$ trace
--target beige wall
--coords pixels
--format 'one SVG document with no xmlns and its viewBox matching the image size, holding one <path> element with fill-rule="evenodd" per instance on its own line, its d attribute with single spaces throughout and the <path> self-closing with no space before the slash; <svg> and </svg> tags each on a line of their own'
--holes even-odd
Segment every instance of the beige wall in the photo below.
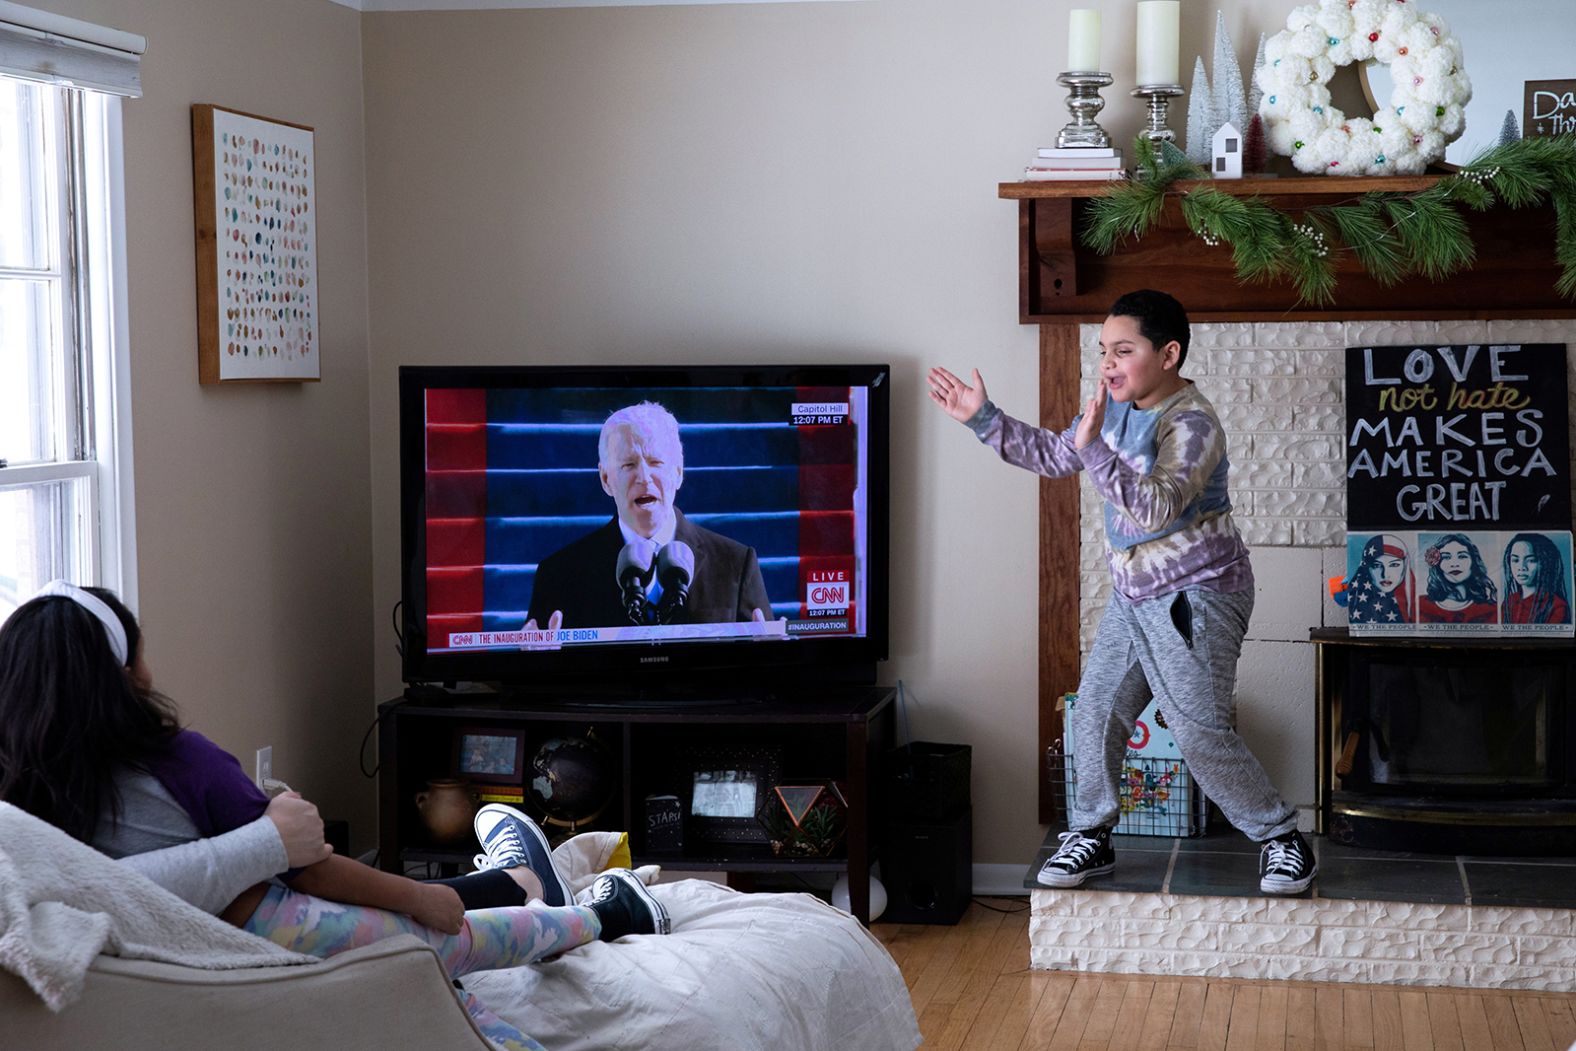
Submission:
<svg viewBox="0 0 1576 1051">
<path fill-rule="evenodd" d="M 975 862 L 1026 866 L 1044 833 L 1036 818 L 1036 480 L 994 462 L 966 431 L 927 406 L 921 382 L 926 365 L 980 366 L 994 398 L 1018 416 L 1036 416 L 1036 333 L 1017 324 L 1016 208 L 994 194 L 1068 118 L 1054 76 L 1064 62 L 1067 0 L 881 0 L 877 2 L 368 15 L 364 17 L 371 324 L 373 613 L 377 626 L 398 596 L 396 366 L 407 363 L 597 363 L 884 360 L 893 364 L 893 655 L 882 676 L 909 684 L 914 736 L 974 745 Z M 1212 38 L 1214 11 L 1222 8 L 1246 66 L 1261 30 L 1279 28 L 1292 2 L 1184 4 L 1183 78 Z M 1104 2 L 1106 64 L 1115 74 L 1104 122 L 1119 142 L 1130 142 L 1141 121 L 1132 88 L 1133 5 Z M 398 689 L 398 661 L 380 647 L 374 673 L 380 696 Z"/>
<path fill-rule="evenodd" d="M 143 98 L 124 104 L 131 369 L 141 608 L 157 683 L 179 703 L 188 722 L 240 757 L 250 772 L 256 747 L 272 744 L 276 775 L 306 792 L 327 814 L 349 818 L 358 846 L 370 846 L 375 833 L 373 791 L 356 770 L 356 748 L 372 716 L 367 387 L 367 299 L 360 14 L 322 0 L 29 0 L 40 7 L 147 35 Z M 323 377 L 317 384 L 201 387 L 197 381 L 190 105 L 208 102 L 315 127 Z"/>
</svg>

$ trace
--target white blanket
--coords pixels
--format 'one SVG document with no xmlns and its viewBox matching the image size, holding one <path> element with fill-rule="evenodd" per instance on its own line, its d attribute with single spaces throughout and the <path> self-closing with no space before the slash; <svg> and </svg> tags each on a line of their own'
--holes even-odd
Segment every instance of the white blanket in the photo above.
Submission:
<svg viewBox="0 0 1576 1051">
<path fill-rule="evenodd" d="M 665 937 L 628 937 L 613 943 L 592 943 L 547 963 L 470 975 L 463 983 L 498 1014 L 555 1051 L 711 1051 L 912 1051 L 921 1041 L 906 983 L 885 947 L 850 916 L 807 894 L 744 894 L 707 881 L 686 880 L 650 888 L 671 914 L 673 933 Z"/>
<path fill-rule="evenodd" d="M 187 904 L 140 875 L 10 804 L 0 802 L 0 968 L 22 977 L 53 1011 L 59 1011 L 80 995 L 88 966 L 99 953 L 217 969 L 313 962 L 313 958 L 293 953 L 238 929 Z"/>
</svg>

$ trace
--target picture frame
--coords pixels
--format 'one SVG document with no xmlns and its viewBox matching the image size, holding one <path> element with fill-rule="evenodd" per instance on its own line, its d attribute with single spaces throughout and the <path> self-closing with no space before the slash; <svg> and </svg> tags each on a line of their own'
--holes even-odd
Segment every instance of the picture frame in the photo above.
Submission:
<svg viewBox="0 0 1576 1051">
<path fill-rule="evenodd" d="M 455 729 L 453 736 L 453 767 L 456 775 L 475 783 L 524 785 L 526 730 L 466 724 Z"/>
<path fill-rule="evenodd" d="M 197 269 L 199 380 L 203 384 L 239 382 L 315 382 L 321 380 L 315 184 L 314 130 L 308 126 L 264 117 L 211 104 L 192 105 L 192 136 Z"/>
<path fill-rule="evenodd" d="M 775 786 L 780 780 L 781 752 L 772 747 L 736 747 L 724 749 L 698 750 L 689 762 L 685 786 L 685 801 L 689 829 L 696 840 L 715 843 L 769 843 L 769 837 L 758 816 Z"/>
</svg>

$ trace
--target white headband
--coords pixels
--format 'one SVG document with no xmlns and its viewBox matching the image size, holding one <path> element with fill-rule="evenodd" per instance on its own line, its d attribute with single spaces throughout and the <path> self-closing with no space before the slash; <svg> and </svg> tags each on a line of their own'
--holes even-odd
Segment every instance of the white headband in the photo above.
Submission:
<svg viewBox="0 0 1576 1051">
<path fill-rule="evenodd" d="M 129 659 L 127 635 L 121 620 L 104 601 L 81 588 L 62 579 L 56 579 L 47 584 L 28 600 L 49 597 L 63 597 L 68 598 L 93 615 L 103 624 L 111 649 L 120 665 L 126 666 Z"/>
</svg>

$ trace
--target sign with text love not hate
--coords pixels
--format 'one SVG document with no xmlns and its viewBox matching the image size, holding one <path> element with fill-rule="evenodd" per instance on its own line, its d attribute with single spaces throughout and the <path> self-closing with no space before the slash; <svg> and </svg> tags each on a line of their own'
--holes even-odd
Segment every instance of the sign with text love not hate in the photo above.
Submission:
<svg viewBox="0 0 1576 1051">
<path fill-rule="evenodd" d="M 1353 633 L 1571 634 L 1571 500 L 1566 345 L 1559 344 L 1349 347 L 1346 360 L 1348 545 L 1347 604 Z"/>
</svg>

